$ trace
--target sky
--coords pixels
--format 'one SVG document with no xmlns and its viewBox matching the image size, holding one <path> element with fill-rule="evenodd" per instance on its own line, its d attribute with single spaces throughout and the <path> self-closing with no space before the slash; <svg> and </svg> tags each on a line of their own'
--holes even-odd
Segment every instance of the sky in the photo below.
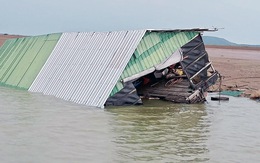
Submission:
<svg viewBox="0 0 260 163">
<path fill-rule="evenodd" d="M 219 28 L 218 32 L 205 32 L 203 35 L 220 37 L 236 43 L 251 44 L 260 45 L 260 36 L 259 32 L 260 26 L 260 0 L 167 0 L 0 0 L 0 33 L 27 35 L 38 35 L 61 32 L 78 32 L 132 30 L 143 29 L 166 29 L 201 28 Z"/>
</svg>

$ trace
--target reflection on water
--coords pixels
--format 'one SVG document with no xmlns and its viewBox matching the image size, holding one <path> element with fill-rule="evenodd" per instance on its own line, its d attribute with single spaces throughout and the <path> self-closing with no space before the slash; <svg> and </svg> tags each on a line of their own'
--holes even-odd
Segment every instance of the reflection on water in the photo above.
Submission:
<svg viewBox="0 0 260 163">
<path fill-rule="evenodd" d="M 126 160 L 131 159 L 141 161 L 157 161 L 164 160 L 165 162 L 189 160 L 190 161 L 203 161 L 208 160 L 208 150 L 205 142 L 207 140 L 209 129 L 207 117 L 205 109 L 205 105 L 195 105 L 191 106 L 187 105 L 173 105 L 168 103 L 164 103 L 156 100 L 149 103 L 150 107 L 115 108 L 107 110 L 110 112 L 115 113 L 115 119 L 111 125 L 114 126 L 113 132 L 117 135 L 114 141 L 117 145 L 117 152 L 121 157 L 122 160 Z M 155 102 L 158 104 L 150 104 Z"/>
<path fill-rule="evenodd" d="M 234 98 L 230 97 L 230 101 L 221 103 L 210 101 L 206 104 L 190 105 L 178 105 L 155 100 L 145 101 L 145 106 L 108 108 L 104 110 L 97 108 L 93 108 L 75 104 L 58 99 L 53 97 L 5 88 L 0 87 L 0 152 L 1 162 L 97 162 L 213 162 L 260 162 L 260 129 L 258 125 L 260 122 L 260 111 L 259 103 L 243 98 Z"/>
</svg>

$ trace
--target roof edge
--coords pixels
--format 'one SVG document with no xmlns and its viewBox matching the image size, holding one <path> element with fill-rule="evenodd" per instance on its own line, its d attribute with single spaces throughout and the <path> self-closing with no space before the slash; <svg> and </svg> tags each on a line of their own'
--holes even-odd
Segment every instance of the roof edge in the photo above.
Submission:
<svg viewBox="0 0 260 163">
<path fill-rule="evenodd" d="M 152 32 L 179 32 L 192 31 L 201 32 L 208 31 L 213 32 L 218 31 L 218 28 L 188 28 L 186 29 L 147 29 L 147 31 Z"/>
</svg>

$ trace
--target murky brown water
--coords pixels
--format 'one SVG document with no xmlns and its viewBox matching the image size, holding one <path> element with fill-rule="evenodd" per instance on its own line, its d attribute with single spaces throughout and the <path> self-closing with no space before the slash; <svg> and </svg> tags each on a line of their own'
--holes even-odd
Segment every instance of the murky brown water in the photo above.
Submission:
<svg viewBox="0 0 260 163">
<path fill-rule="evenodd" d="M 244 98 L 234 98 L 230 97 L 230 102 L 219 102 L 209 101 L 205 104 L 193 105 L 177 105 L 156 101 L 146 101 L 147 106 L 111 108 L 105 110 L 78 105 L 60 100 L 53 97 L 5 88 L 0 87 L 0 154 L 1 162 L 20 162 L 24 163 L 33 162 L 56 162 L 157 162 L 251 162 L 260 162 L 260 103 Z"/>
</svg>

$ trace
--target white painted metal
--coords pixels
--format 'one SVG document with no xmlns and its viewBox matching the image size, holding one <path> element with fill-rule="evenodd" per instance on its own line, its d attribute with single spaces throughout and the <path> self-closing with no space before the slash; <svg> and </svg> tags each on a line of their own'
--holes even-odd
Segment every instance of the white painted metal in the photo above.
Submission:
<svg viewBox="0 0 260 163">
<path fill-rule="evenodd" d="M 151 73 L 155 71 L 156 70 L 155 67 L 152 67 L 152 68 L 145 70 L 137 74 L 135 74 L 129 77 L 123 79 L 123 83 L 127 83 L 126 82 L 132 81 L 146 75 Z"/>
<path fill-rule="evenodd" d="M 29 89 L 29 91 L 36 92 L 41 92 L 47 95 L 53 95 L 59 98 L 72 101 L 80 104 L 84 104 L 92 106 L 103 107 L 104 104 L 118 80 L 140 41 L 147 30 L 137 30 L 135 31 L 102 32 L 63 33 L 60 39 L 44 66 Z"/>
<path fill-rule="evenodd" d="M 163 62 L 155 66 L 156 70 L 161 70 L 166 68 L 167 67 L 168 67 L 173 64 L 180 62 L 183 58 L 182 55 L 183 57 L 181 49 L 179 49 L 177 50 L 168 58 Z"/>
</svg>

